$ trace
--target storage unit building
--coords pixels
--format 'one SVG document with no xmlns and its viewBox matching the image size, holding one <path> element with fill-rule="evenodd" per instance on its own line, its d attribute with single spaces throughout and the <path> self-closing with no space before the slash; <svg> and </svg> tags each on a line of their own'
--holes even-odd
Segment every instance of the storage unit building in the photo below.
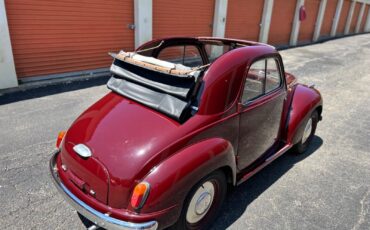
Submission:
<svg viewBox="0 0 370 230">
<path fill-rule="evenodd" d="M 214 8 L 214 0 L 204 0 L 200 1 L 196 0 L 179 1 L 165 0 L 153 0 L 153 38 L 156 38 L 172 36 L 212 36 L 212 28 Z"/>
<path fill-rule="evenodd" d="M 312 41 L 316 23 L 318 13 L 320 4 L 320 0 L 306 0 L 304 4 L 305 9 L 306 13 L 306 19 L 301 22 L 300 26 L 299 35 L 298 39 L 299 43 L 308 43 Z"/>
<path fill-rule="evenodd" d="M 225 35 L 226 37 L 258 41 L 260 30 L 260 26 L 261 20 L 264 4 L 264 2 L 260 0 L 251 0 L 247 1 L 243 0 L 233 0 L 228 3 L 227 13 L 226 28 Z"/>
<path fill-rule="evenodd" d="M 273 6 L 269 36 L 268 42 L 274 45 L 288 45 L 289 43 L 292 27 L 295 11 L 297 0 L 275 0 Z"/>
<path fill-rule="evenodd" d="M 113 51 L 118 51 L 121 49 L 129 50 L 133 49 L 134 35 L 133 31 L 128 28 L 127 24 L 133 23 L 133 1 L 124 1 L 116 0 L 102 1 L 98 0 L 80 1 L 61 0 L 55 1 L 14 0 L 10 1 L 6 1 L 6 9 L 15 64 L 18 78 L 23 78 L 61 73 L 80 71 L 93 69 L 106 68 L 110 65 L 111 59 L 106 52 Z"/>
</svg>

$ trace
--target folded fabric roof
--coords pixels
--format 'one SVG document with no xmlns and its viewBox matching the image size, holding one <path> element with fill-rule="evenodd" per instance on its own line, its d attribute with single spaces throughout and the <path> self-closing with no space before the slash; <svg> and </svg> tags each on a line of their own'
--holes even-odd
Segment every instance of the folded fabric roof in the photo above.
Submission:
<svg viewBox="0 0 370 230">
<path fill-rule="evenodd" d="M 112 77 L 107 84 L 108 88 L 115 92 L 138 102 L 167 115 L 181 122 L 184 120 L 188 113 L 195 92 L 196 86 L 199 82 L 199 77 L 202 71 L 188 71 L 189 75 L 179 75 L 168 73 L 151 68 L 136 61 L 134 62 L 116 57 L 111 66 Z"/>
<path fill-rule="evenodd" d="M 168 74 L 145 68 L 117 59 L 115 59 L 112 65 L 110 70 L 116 77 L 132 81 L 146 86 L 154 89 L 180 98 L 185 99 L 189 97 L 195 85 L 196 79 L 198 77 L 192 76 L 186 77 L 179 77 L 175 75 Z M 196 74 L 199 75 L 199 72 Z"/>
</svg>

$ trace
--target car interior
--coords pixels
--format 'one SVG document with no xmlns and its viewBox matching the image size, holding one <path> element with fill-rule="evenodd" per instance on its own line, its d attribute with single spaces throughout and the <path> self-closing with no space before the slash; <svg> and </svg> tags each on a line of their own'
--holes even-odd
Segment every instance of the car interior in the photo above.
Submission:
<svg viewBox="0 0 370 230">
<path fill-rule="evenodd" d="M 112 76 L 107 84 L 108 88 L 117 93 L 147 106 L 160 112 L 182 123 L 197 112 L 199 100 L 201 92 L 201 79 L 204 72 L 212 62 L 225 53 L 245 45 L 234 42 L 225 44 L 217 40 L 202 40 L 180 41 L 176 40 L 173 42 L 168 42 L 160 41 L 153 43 L 148 47 L 142 47 L 134 52 L 126 52 L 122 51 L 117 54 L 110 54 L 114 59 L 110 69 Z M 258 86 L 258 80 L 251 79 L 250 91 L 257 90 Z"/>
</svg>

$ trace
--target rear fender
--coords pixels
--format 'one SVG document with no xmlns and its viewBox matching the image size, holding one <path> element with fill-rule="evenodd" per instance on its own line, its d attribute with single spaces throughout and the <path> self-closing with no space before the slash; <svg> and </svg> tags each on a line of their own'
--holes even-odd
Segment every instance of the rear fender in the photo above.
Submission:
<svg viewBox="0 0 370 230">
<path fill-rule="evenodd" d="M 235 184 L 236 180 L 236 166 L 234 150 L 230 142 L 221 138 L 212 138 L 194 144 L 174 154 L 159 165 L 153 168 L 151 171 L 143 180 L 147 182 L 151 185 L 150 193 L 146 202 L 141 212 L 153 212 L 165 209 L 169 207 L 178 206 L 177 213 L 173 213 L 177 217 L 180 215 L 182 204 L 192 187 L 203 178 L 215 170 L 226 167 L 231 171 L 232 182 Z"/>
<path fill-rule="evenodd" d="M 304 129 L 304 125 L 307 121 L 314 110 L 322 106 L 322 98 L 318 90 L 304 85 L 298 84 L 295 89 L 288 116 L 287 125 L 286 141 L 289 143 L 295 144 L 299 142 L 300 138 L 302 135 Z M 321 117 L 321 114 L 318 115 Z"/>
</svg>

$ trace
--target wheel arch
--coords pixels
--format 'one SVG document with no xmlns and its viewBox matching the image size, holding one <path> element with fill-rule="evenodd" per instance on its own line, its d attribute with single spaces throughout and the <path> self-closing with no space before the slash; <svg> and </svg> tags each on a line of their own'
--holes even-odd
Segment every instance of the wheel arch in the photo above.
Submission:
<svg viewBox="0 0 370 230">
<path fill-rule="evenodd" d="M 314 89 L 314 88 L 303 85 L 298 85 L 295 89 L 288 116 L 286 134 L 286 142 L 289 143 L 294 144 L 298 143 L 301 136 L 304 128 L 304 124 L 306 123 L 310 116 L 312 112 L 316 110 L 319 116 L 319 120 L 321 120 L 321 116 L 323 108 L 323 101 L 321 95 L 318 90 Z"/>
<path fill-rule="evenodd" d="M 148 212 L 156 212 L 171 207 L 177 206 L 176 210 L 173 214 L 177 218 L 180 214 L 182 205 L 187 195 L 195 184 L 211 173 L 218 170 L 222 171 L 225 175 L 228 183 L 236 184 L 236 164 L 235 153 L 231 143 L 223 138 L 211 138 L 199 142 L 185 148 L 174 154 L 152 169 L 150 173 L 142 180 L 151 184 L 151 189 L 147 200 L 142 210 L 143 213 Z"/>
<path fill-rule="evenodd" d="M 323 108 L 322 104 L 318 106 L 317 105 L 316 109 L 318 113 L 319 117 L 319 120 L 323 119 L 322 118 L 322 112 Z"/>
<path fill-rule="evenodd" d="M 236 174 L 230 166 L 224 166 L 220 168 L 215 171 L 219 170 L 223 172 L 224 173 L 228 184 L 234 186 L 236 185 Z"/>
</svg>

